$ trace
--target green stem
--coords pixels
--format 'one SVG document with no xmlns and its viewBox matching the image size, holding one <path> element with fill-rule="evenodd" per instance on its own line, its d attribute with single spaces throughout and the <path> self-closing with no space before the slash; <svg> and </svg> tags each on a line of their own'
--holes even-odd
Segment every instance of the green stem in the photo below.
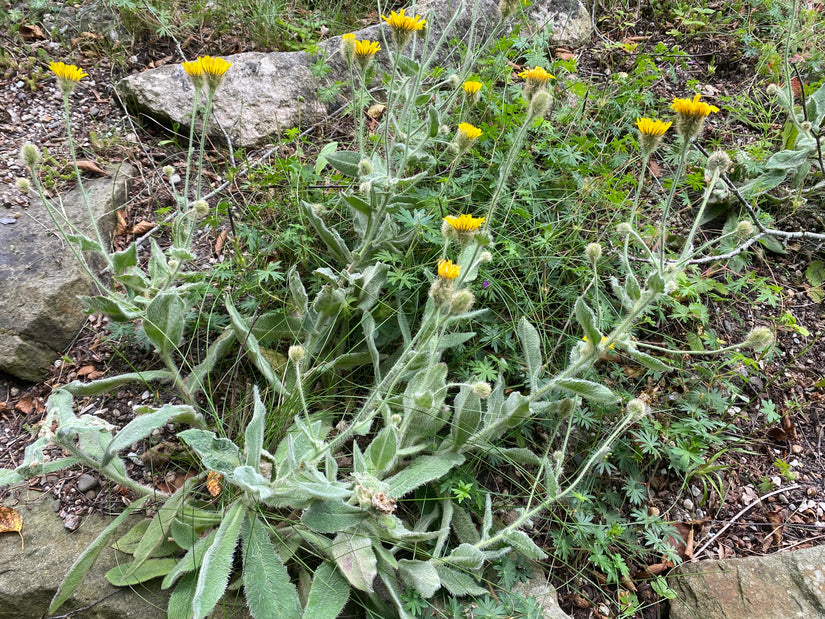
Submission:
<svg viewBox="0 0 825 619">
<path fill-rule="evenodd" d="M 711 194 L 716 184 L 719 179 L 721 171 L 718 166 L 713 171 L 711 178 L 706 187 L 699 210 L 694 219 L 692 227 L 683 247 L 679 261 L 684 262 L 689 256 L 693 254 L 692 248 L 694 238 L 697 232 L 703 215 L 708 203 Z"/>
<path fill-rule="evenodd" d="M 682 144 L 677 171 L 673 178 L 671 189 L 663 209 L 661 228 L 661 232 L 659 256 L 659 263 L 660 271 L 664 271 L 664 264 L 666 252 L 666 246 L 667 222 L 678 185 L 680 179 L 685 169 L 691 140 L 682 135 Z"/>
<path fill-rule="evenodd" d="M 186 163 L 186 171 L 185 176 L 183 198 L 182 203 L 179 203 L 179 208 L 184 208 L 188 202 L 189 198 L 189 190 L 191 171 L 191 164 L 195 146 L 194 141 L 195 124 L 197 115 L 200 90 L 196 85 L 194 96 L 192 112 L 190 120 L 188 149 Z"/>
</svg>

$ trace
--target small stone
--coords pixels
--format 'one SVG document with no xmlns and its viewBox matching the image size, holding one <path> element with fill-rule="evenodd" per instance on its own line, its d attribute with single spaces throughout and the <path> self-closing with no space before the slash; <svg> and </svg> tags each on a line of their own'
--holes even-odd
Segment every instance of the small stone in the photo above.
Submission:
<svg viewBox="0 0 825 619">
<path fill-rule="evenodd" d="M 141 400 L 143 401 L 148 400 L 151 396 L 151 392 L 147 390 L 141 394 Z"/>
<path fill-rule="evenodd" d="M 798 455 L 802 453 L 803 449 L 801 445 L 795 444 L 793 444 L 791 449 L 792 453 L 796 455 Z"/>
<path fill-rule="evenodd" d="M 90 490 L 86 492 L 85 491 L 85 495 L 88 499 L 93 500 L 97 495 L 97 494 L 94 490 Z"/>
<path fill-rule="evenodd" d="M 61 503 L 59 499 L 56 499 L 52 501 L 52 508 L 55 513 L 59 512 L 61 508 Z"/>
<path fill-rule="evenodd" d="M 693 511 L 694 507 L 694 504 L 692 500 L 688 498 L 685 498 L 683 502 L 684 507 L 689 511 Z"/>
<path fill-rule="evenodd" d="M 98 480 L 90 474 L 84 474 L 76 481 L 76 486 L 79 492 L 84 493 L 98 486 Z"/>
</svg>

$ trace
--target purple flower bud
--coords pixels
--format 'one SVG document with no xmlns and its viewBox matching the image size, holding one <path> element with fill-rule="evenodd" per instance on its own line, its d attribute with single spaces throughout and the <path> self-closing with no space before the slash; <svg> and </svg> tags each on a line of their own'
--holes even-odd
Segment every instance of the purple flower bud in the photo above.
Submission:
<svg viewBox="0 0 825 619">
<path fill-rule="evenodd" d="M 489 281 L 485 280 L 482 285 L 482 288 L 486 290 L 489 286 Z"/>
</svg>

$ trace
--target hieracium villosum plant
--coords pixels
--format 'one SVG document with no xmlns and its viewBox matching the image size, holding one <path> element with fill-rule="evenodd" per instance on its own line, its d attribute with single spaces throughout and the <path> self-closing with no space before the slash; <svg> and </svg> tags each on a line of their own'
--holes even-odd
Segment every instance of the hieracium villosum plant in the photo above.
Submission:
<svg viewBox="0 0 825 619">
<path fill-rule="evenodd" d="M 443 217 L 440 259 L 419 266 L 430 282 L 419 306 L 414 292 L 389 284 L 389 265 L 376 256 L 405 253 L 411 234 L 399 228 L 393 214 L 415 202 L 414 190 L 453 173 L 486 132 L 469 122 L 470 113 L 494 85 L 471 79 L 472 67 L 502 27 L 484 41 L 469 40 L 456 73 L 432 72 L 448 41 L 426 27 L 432 18 L 399 11 L 382 18 L 389 36 L 380 42 L 343 35 L 340 51 L 349 62 L 356 132 L 352 150 L 322 149 L 325 163 L 352 182 L 325 203 L 302 203 L 302 210 L 327 254 L 310 275 L 291 267 L 288 276 L 289 299 L 280 308 L 251 317 L 243 314 L 228 296 L 222 299 L 228 321 L 197 364 L 183 354 L 185 325 L 198 283 L 190 270 L 195 222 L 210 208 L 200 193 L 207 116 L 231 63 L 207 56 L 182 64 L 195 90 L 185 181 L 166 250 L 153 240 L 147 267 L 141 268 L 137 245 L 110 254 L 105 238 L 89 238 L 70 228 L 43 194 L 38 178 L 38 148 L 26 144 L 22 156 L 55 223 L 99 287 L 99 295 L 84 299 L 90 312 L 104 313 L 111 321 L 139 323 L 166 368 L 65 385 L 52 393 L 40 434 L 17 469 L 0 471 L 0 485 L 78 465 L 94 469 L 131 492 L 132 503 L 75 562 L 48 610 L 54 613 L 70 596 L 125 517 L 153 503 L 156 516 L 132 529 L 131 558 L 106 575 L 115 585 L 132 585 L 156 577 L 170 590 L 169 617 L 205 617 L 217 606 L 233 577 L 242 584 L 249 611 L 255 617 L 334 619 L 351 597 L 381 617 L 410 617 L 403 600 L 412 590 L 423 599 L 486 595 L 480 576 L 488 563 L 515 552 L 537 561 L 548 555 L 531 537 L 532 526 L 547 508 L 569 497 L 626 429 L 649 412 L 640 398 L 624 402 L 599 379 L 597 363 L 615 350 L 658 374 L 671 370 L 663 355 L 680 353 L 635 341 L 634 326 L 672 291 L 684 270 L 725 238 L 697 244 L 698 222 L 730 159 L 718 153 L 707 158 L 707 187 L 682 250 L 672 254 L 663 241 L 690 146 L 700 138 L 706 116 L 719 110 L 695 98 L 674 100 L 680 161 L 658 220 L 660 236 L 652 242 L 638 232 L 639 204 L 647 163 L 672 123 L 642 118 L 637 121 L 643 169 L 628 220 L 618 227 L 622 279 L 611 278 L 609 290 L 624 307 L 619 318 L 607 325 L 591 307 L 590 297 L 605 286 L 599 267 L 606 252 L 598 242 L 585 248 L 592 278 L 570 316 L 579 329 L 565 368 L 548 375 L 538 330 L 524 317 L 517 323 L 526 385 L 455 380 L 462 370 L 445 362 L 447 351 L 474 338 L 473 321 L 484 313 L 474 294 L 480 266 L 496 260 L 497 228 L 507 213 L 507 180 L 517 172 L 517 155 L 554 104 L 554 77 L 541 65 L 521 71 L 520 123 L 509 128 L 497 181 L 487 202 Z M 506 523 L 495 516 L 492 495 L 482 487 L 483 511 L 477 520 L 457 497 L 439 492 L 440 483 L 461 464 L 491 451 L 524 467 L 529 490 Z M 196 457 L 200 471 L 171 496 L 129 478 L 121 452 L 170 422 L 180 427 L 177 437 Z M 206 422 L 203 405 L 214 369 L 230 354 L 242 354 L 254 364 L 260 386 L 251 393 L 252 417 L 240 435 L 221 436 Z M 73 398 L 106 393 L 130 382 L 170 382 L 181 403 L 136 408 L 134 420 L 117 428 L 92 414 L 75 414 Z M 570 452 L 573 413 L 585 400 L 615 407 L 614 425 L 577 466 Z M 321 410 L 314 395 L 342 376 L 357 376 L 361 386 L 356 404 L 342 410 Z M 509 430 L 538 419 L 551 429 L 543 450 L 512 447 L 501 440 Z M 383 78 L 386 110 L 380 124 L 369 132 L 362 122 L 377 73 Z M 70 144 L 69 94 L 85 74 L 75 66 L 52 65 L 65 96 Z M 270 443 L 268 427 L 289 402 L 295 413 L 283 438 Z M 768 328 L 756 328 L 744 342 L 717 352 L 747 346 L 760 351 L 774 341 Z M 86 262 L 88 253 L 103 255 L 109 268 L 108 282 Z M 747 220 L 730 233 L 746 243 L 756 232 Z M 330 212 L 345 213 L 351 226 L 343 232 L 329 223 Z M 518 2 L 501 2 L 503 18 L 518 10 Z M 285 363 L 272 364 L 271 347 L 285 351 Z M 47 456 L 48 445 L 62 449 L 61 457 Z M 195 130 L 199 116 L 202 133 L 196 145 Z"/>
</svg>

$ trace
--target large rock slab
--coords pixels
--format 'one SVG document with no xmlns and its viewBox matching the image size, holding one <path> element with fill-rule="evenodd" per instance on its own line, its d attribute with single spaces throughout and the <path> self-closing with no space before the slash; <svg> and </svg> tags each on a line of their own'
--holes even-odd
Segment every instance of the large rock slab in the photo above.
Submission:
<svg viewBox="0 0 825 619">
<path fill-rule="evenodd" d="M 23 491 L 23 501 L 15 506 L 23 518 L 23 543 L 18 535 L 7 533 L 0 535 L 0 619 L 31 619 L 45 617 L 50 603 L 64 577 L 76 559 L 112 520 L 98 514 L 89 516 L 75 532 L 69 532 L 51 508 L 51 495 Z M 61 614 L 81 608 L 86 608 L 76 616 L 86 619 L 155 619 L 166 616 L 167 593 L 160 592 L 159 587 L 118 588 L 111 586 L 105 578 L 105 573 L 128 556 L 107 547 L 74 594 L 60 609 Z M 123 535 L 137 521 L 133 519 L 118 532 Z"/>
<path fill-rule="evenodd" d="M 322 55 L 317 59 L 304 52 L 244 53 L 225 57 L 233 63 L 215 96 L 208 131 L 213 138 L 224 142 L 228 136 L 233 146 L 250 147 L 270 143 L 289 128 L 309 125 L 321 120 L 344 102 L 340 99 L 327 104 L 320 103 L 316 96 L 318 89 L 335 81 L 349 82 L 349 71 L 339 51 L 341 37 L 334 37 L 320 45 Z M 128 107 L 156 118 L 162 122 L 188 127 L 193 103 L 194 89 L 180 64 L 176 63 L 129 76 L 117 85 L 118 92 Z M 485 0 L 458 2 L 454 0 L 429 0 L 417 4 L 417 12 L 427 17 L 430 41 L 436 42 L 446 33 L 446 40 L 457 38 L 466 42 L 473 31 L 478 42 L 499 22 L 498 0 Z M 553 31 L 555 42 L 575 46 L 588 38 L 592 29 L 590 16 L 580 0 L 536 0 L 530 10 L 529 23 L 537 31 L 548 27 Z M 377 56 L 377 61 L 386 65 L 389 60 L 387 52 L 392 46 L 389 27 L 384 24 L 371 26 L 356 33 L 357 38 L 381 41 L 382 49 Z M 438 61 L 449 63 L 458 46 L 444 45 Z M 312 66 L 317 60 L 330 70 L 323 78 L 314 76 Z M 423 40 L 416 41 L 417 56 L 423 50 Z"/>
<path fill-rule="evenodd" d="M 515 584 L 513 590 L 527 598 L 536 601 L 542 612 L 542 619 L 572 619 L 569 615 L 562 610 L 558 603 L 557 593 L 552 584 L 550 584 L 549 577 L 540 570 L 536 570 L 533 576 L 529 580 Z"/>
<path fill-rule="evenodd" d="M 807 549 L 739 559 L 704 561 L 683 564 L 668 576 L 668 583 L 677 593 L 677 598 L 671 601 L 670 619 L 808 619 L 825 617 L 825 545 Z"/>
<path fill-rule="evenodd" d="M 27 381 L 42 381 L 51 365 L 71 343 L 87 319 L 77 295 L 95 294 L 94 284 L 61 239 L 54 234 L 55 227 L 44 205 L 37 198 L 13 223 L 0 224 L 0 370 Z M 116 224 L 115 210 L 126 201 L 128 180 L 133 172 L 132 167 L 125 163 L 109 177 L 84 182 L 89 205 L 105 239 L 110 239 Z M 79 188 L 62 197 L 62 209 L 69 221 L 94 239 L 88 211 Z"/>
</svg>

